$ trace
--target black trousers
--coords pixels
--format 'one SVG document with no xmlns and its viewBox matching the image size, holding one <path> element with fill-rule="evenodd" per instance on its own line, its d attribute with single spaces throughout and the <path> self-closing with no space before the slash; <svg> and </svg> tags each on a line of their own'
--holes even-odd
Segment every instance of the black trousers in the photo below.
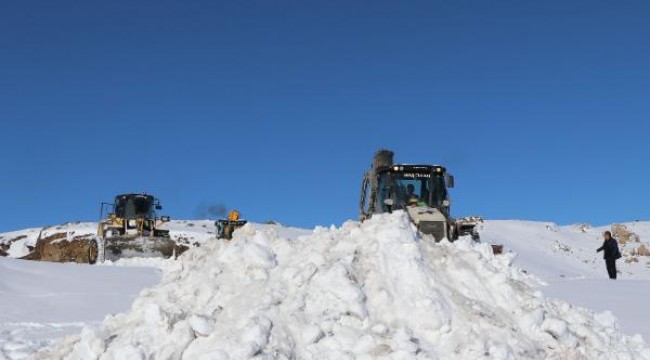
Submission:
<svg viewBox="0 0 650 360">
<path fill-rule="evenodd" d="M 617 275 L 616 264 L 616 260 L 612 258 L 608 259 L 605 259 L 607 269 L 609 276 L 610 279 L 616 279 Z"/>
</svg>

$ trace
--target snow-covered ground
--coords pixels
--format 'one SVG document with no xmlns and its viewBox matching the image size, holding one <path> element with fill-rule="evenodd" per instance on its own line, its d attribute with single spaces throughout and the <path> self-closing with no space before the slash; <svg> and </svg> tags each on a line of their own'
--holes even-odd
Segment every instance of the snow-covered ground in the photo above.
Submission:
<svg viewBox="0 0 650 360">
<path fill-rule="evenodd" d="M 84 326 L 99 326 L 107 315 L 127 311 L 140 291 L 160 282 L 162 270 L 176 261 L 158 258 L 143 258 L 123 259 L 94 266 L 78 264 L 61 264 L 25 261 L 14 259 L 27 255 L 35 245 L 40 233 L 48 234 L 67 231 L 69 237 L 91 235 L 96 232 L 97 224 L 88 222 L 72 222 L 60 225 L 0 233 L 0 246 L 4 245 L 9 256 L 5 258 L 0 257 L 0 359 L 22 359 L 50 345 L 56 340 L 72 334 L 79 333 Z M 172 237 L 186 244 L 200 245 L 215 239 L 213 220 L 177 220 L 167 224 Z M 279 231 L 288 236 L 296 237 L 310 232 L 305 230 L 283 227 Z M 259 228 L 270 227 L 266 225 L 254 225 Z"/>
<path fill-rule="evenodd" d="M 601 246 L 603 241 L 602 233 L 611 227 L 603 227 L 593 228 L 581 225 L 564 226 L 560 227 L 552 223 L 517 221 L 488 221 L 482 226 L 481 237 L 483 242 L 504 244 L 506 250 L 517 253 L 516 265 L 547 280 L 594 278 L 607 278 L 602 252 L 597 254 L 596 249 Z M 650 247 L 650 223 L 639 222 L 635 223 L 622 224 L 630 231 L 640 236 L 640 242 L 630 242 L 625 245 L 621 244 L 621 250 L 626 257 L 616 263 L 622 280 L 633 279 L 650 280 L 650 257 L 628 257 L 631 251 L 642 245 Z M 632 258 L 637 258 L 635 262 L 625 263 Z"/>
<path fill-rule="evenodd" d="M 402 213 L 375 217 L 363 224 L 348 222 L 340 228 L 318 228 L 312 231 L 269 225 L 250 225 L 237 232 L 233 242 L 216 241 L 213 221 L 173 221 L 169 226 L 172 236 L 195 246 L 176 261 L 160 259 L 130 259 L 98 266 L 39 263 L 0 258 L 0 306 L 0 358 L 17 358 L 38 351 L 41 358 L 95 358 L 101 354 L 107 359 L 183 358 L 188 359 L 294 358 L 303 359 L 389 358 L 558 358 L 650 358 L 641 336 L 625 336 L 639 333 L 650 340 L 650 320 L 643 310 L 650 295 L 649 257 L 625 257 L 637 262 L 619 261 L 621 275 L 617 282 L 608 281 L 601 256 L 594 251 L 601 243 L 600 233 L 606 229 L 577 226 L 560 227 L 548 223 L 513 221 L 486 221 L 481 232 L 484 243 L 505 244 L 506 255 L 494 257 L 486 244 L 475 244 L 468 240 L 433 245 L 418 236 Z M 13 258 L 27 254 L 41 229 L 32 229 L 0 235 L 0 244 L 14 240 L 8 252 Z M 650 236 L 650 223 L 625 224 L 645 242 Z M 61 226 L 71 232 L 93 231 L 94 224 L 80 223 Z M 628 243 L 622 250 L 628 255 L 642 243 Z M 53 343 L 58 337 L 72 334 L 65 341 Z"/>
<path fill-rule="evenodd" d="M 160 281 L 160 270 L 153 268 L 137 268 L 93 266 L 72 264 L 60 264 L 0 258 L 0 359 L 8 358 L 13 359 L 24 358 L 36 350 L 52 343 L 54 339 L 79 332 L 86 325 L 99 325 L 107 314 L 123 312 L 127 310 L 142 288 L 154 285 Z"/>
<path fill-rule="evenodd" d="M 642 244 L 650 248 L 650 222 L 635 222 L 623 224 L 629 231 L 639 236 L 639 242 L 633 241 L 621 245 L 621 250 L 626 257 L 616 262 L 619 272 L 617 281 L 609 281 L 601 253 L 597 253 L 596 249 L 602 245 L 602 233 L 606 230 L 611 230 L 610 226 L 593 228 L 582 224 L 560 227 L 551 223 L 516 221 L 489 221 L 484 224 L 481 234 L 483 241 L 504 244 L 506 249 L 517 254 L 514 265 L 534 274 L 547 284 L 539 289 L 547 295 L 567 300 L 574 304 L 599 311 L 611 311 L 617 318 L 623 331 L 630 334 L 642 334 L 645 340 L 650 342 L 650 315 L 646 314 L 647 301 L 650 297 L 650 257 L 629 255 Z"/>
<path fill-rule="evenodd" d="M 650 342 L 650 316 L 647 311 L 648 307 L 647 303 L 650 298 L 650 283 L 646 280 L 619 280 L 612 282 L 601 277 L 600 279 L 586 279 L 559 281 L 550 281 L 549 286 L 541 289 L 546 295 L 561 299 L 568 299 L 572 303 L 579 306 L 587 307 L 596 311 L 609 311 L 616 316 L 624 333 L 631 334 L 641 334 L 646 341 Z"/>
</svg>

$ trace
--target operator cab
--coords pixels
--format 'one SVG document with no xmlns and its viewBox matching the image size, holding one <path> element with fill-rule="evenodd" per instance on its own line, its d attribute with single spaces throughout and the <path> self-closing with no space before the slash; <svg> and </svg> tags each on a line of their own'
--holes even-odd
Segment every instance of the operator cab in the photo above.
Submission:
<svg viewBox="0 0 650 360">
<path fill-rule="evenodd" d="M 118 218 L 131 219 L 143 218 L 148 219 L 154 219 L 158 216 L 156 210 L 162 209 L 158 200 L 151 195 L 143 194 L 126 194 L 115 196 L 114 213 Z"/>
<path fill-rule="evenodd" d="M 450 204 L 447 189 L 453 187 L 453 177 L 447 173 L 445 167 L 434 165 L 392 165 L 377 168 L 378 192 L 374 212 L 383 213 L 404 209 L 408 206 L 426 206 L 439 209 L 446 214 L 449 214 L 449 208 Z"/>
</svg>

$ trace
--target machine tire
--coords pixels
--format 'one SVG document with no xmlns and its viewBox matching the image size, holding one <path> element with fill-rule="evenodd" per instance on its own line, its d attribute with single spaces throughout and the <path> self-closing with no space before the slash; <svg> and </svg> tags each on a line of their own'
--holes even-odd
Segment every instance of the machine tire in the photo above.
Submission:
<svg viewBox="0 0 650 360">
<path fill-rule="evenodd" d="M 457 226 L 453 225 L 454 224 L 449 224 L 448 227 L 448 238 L 450 242 L 453 242 L 459 239 L 459 234 Z"/>
<path fill-rule="evenodd" d="M 88 244 L 88 263 L 90 264 L 94 264 L 96 263 L 98 258 L 99 250 L 98 244 L 96 240 L 90 240 Z"/>
</svg>

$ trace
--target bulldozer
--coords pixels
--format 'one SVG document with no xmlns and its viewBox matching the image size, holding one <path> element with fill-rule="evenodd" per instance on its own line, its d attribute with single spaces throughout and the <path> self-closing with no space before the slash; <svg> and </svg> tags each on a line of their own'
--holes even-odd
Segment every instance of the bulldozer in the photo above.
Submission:
<svg viewBox="0 0 650 360">
<path fill-rule="evenodd" d="M 228 215 L 227 219 L 220 219 L 215 222 L 215 225 L 217 229 L 217 238 L 222 239 L 231 240 L 233 234 L 235 230 L 245 225 L 247 222 L 246 220 L 240 219 L 240 213 L 236 210 L 231 210 Z"/>
<path fill-rule="evenodd" d="M 438 165 L 423 165 L 395 164 L 393 160 L 395 154 L 391 151 L 382 149 L 375 153 L 370 170 L 365 173 L 362 184 L 360 206 L 360 220 L 364 221 L 377 213 L 388 213 L 398 210 L 402 210 L 406 212 L 412 222 L 422 234 L 430 235 L 438 242 L 444 239 L 454 241 L 463 236 L 469 236 L 476 241 L 480 240 L 477 225 L 483 220 L 479 217 L 456 219 L 451 216 L 451 202 L 448 189 L 454 187 L 454 178 L 445 167 Z M 501 251 L 493 246 L 493 250 L 496 254 Z"/>
<path fill-rule="evenodd" d="M 132 193 L 117 195 L 113 203 L 101 203 L 100 218 L 97 231 L 98 253 L 99 261 L 112 260 L 127 257 L 168 257 L 177 256 L 183 249 L 170 237 L 169 231 L 160 227 L 171 220 L 169 216 L 158 216 L 156 212 L 163 209 L 158 198 L 146 193 L 138 194 Z"/>
</svg>

